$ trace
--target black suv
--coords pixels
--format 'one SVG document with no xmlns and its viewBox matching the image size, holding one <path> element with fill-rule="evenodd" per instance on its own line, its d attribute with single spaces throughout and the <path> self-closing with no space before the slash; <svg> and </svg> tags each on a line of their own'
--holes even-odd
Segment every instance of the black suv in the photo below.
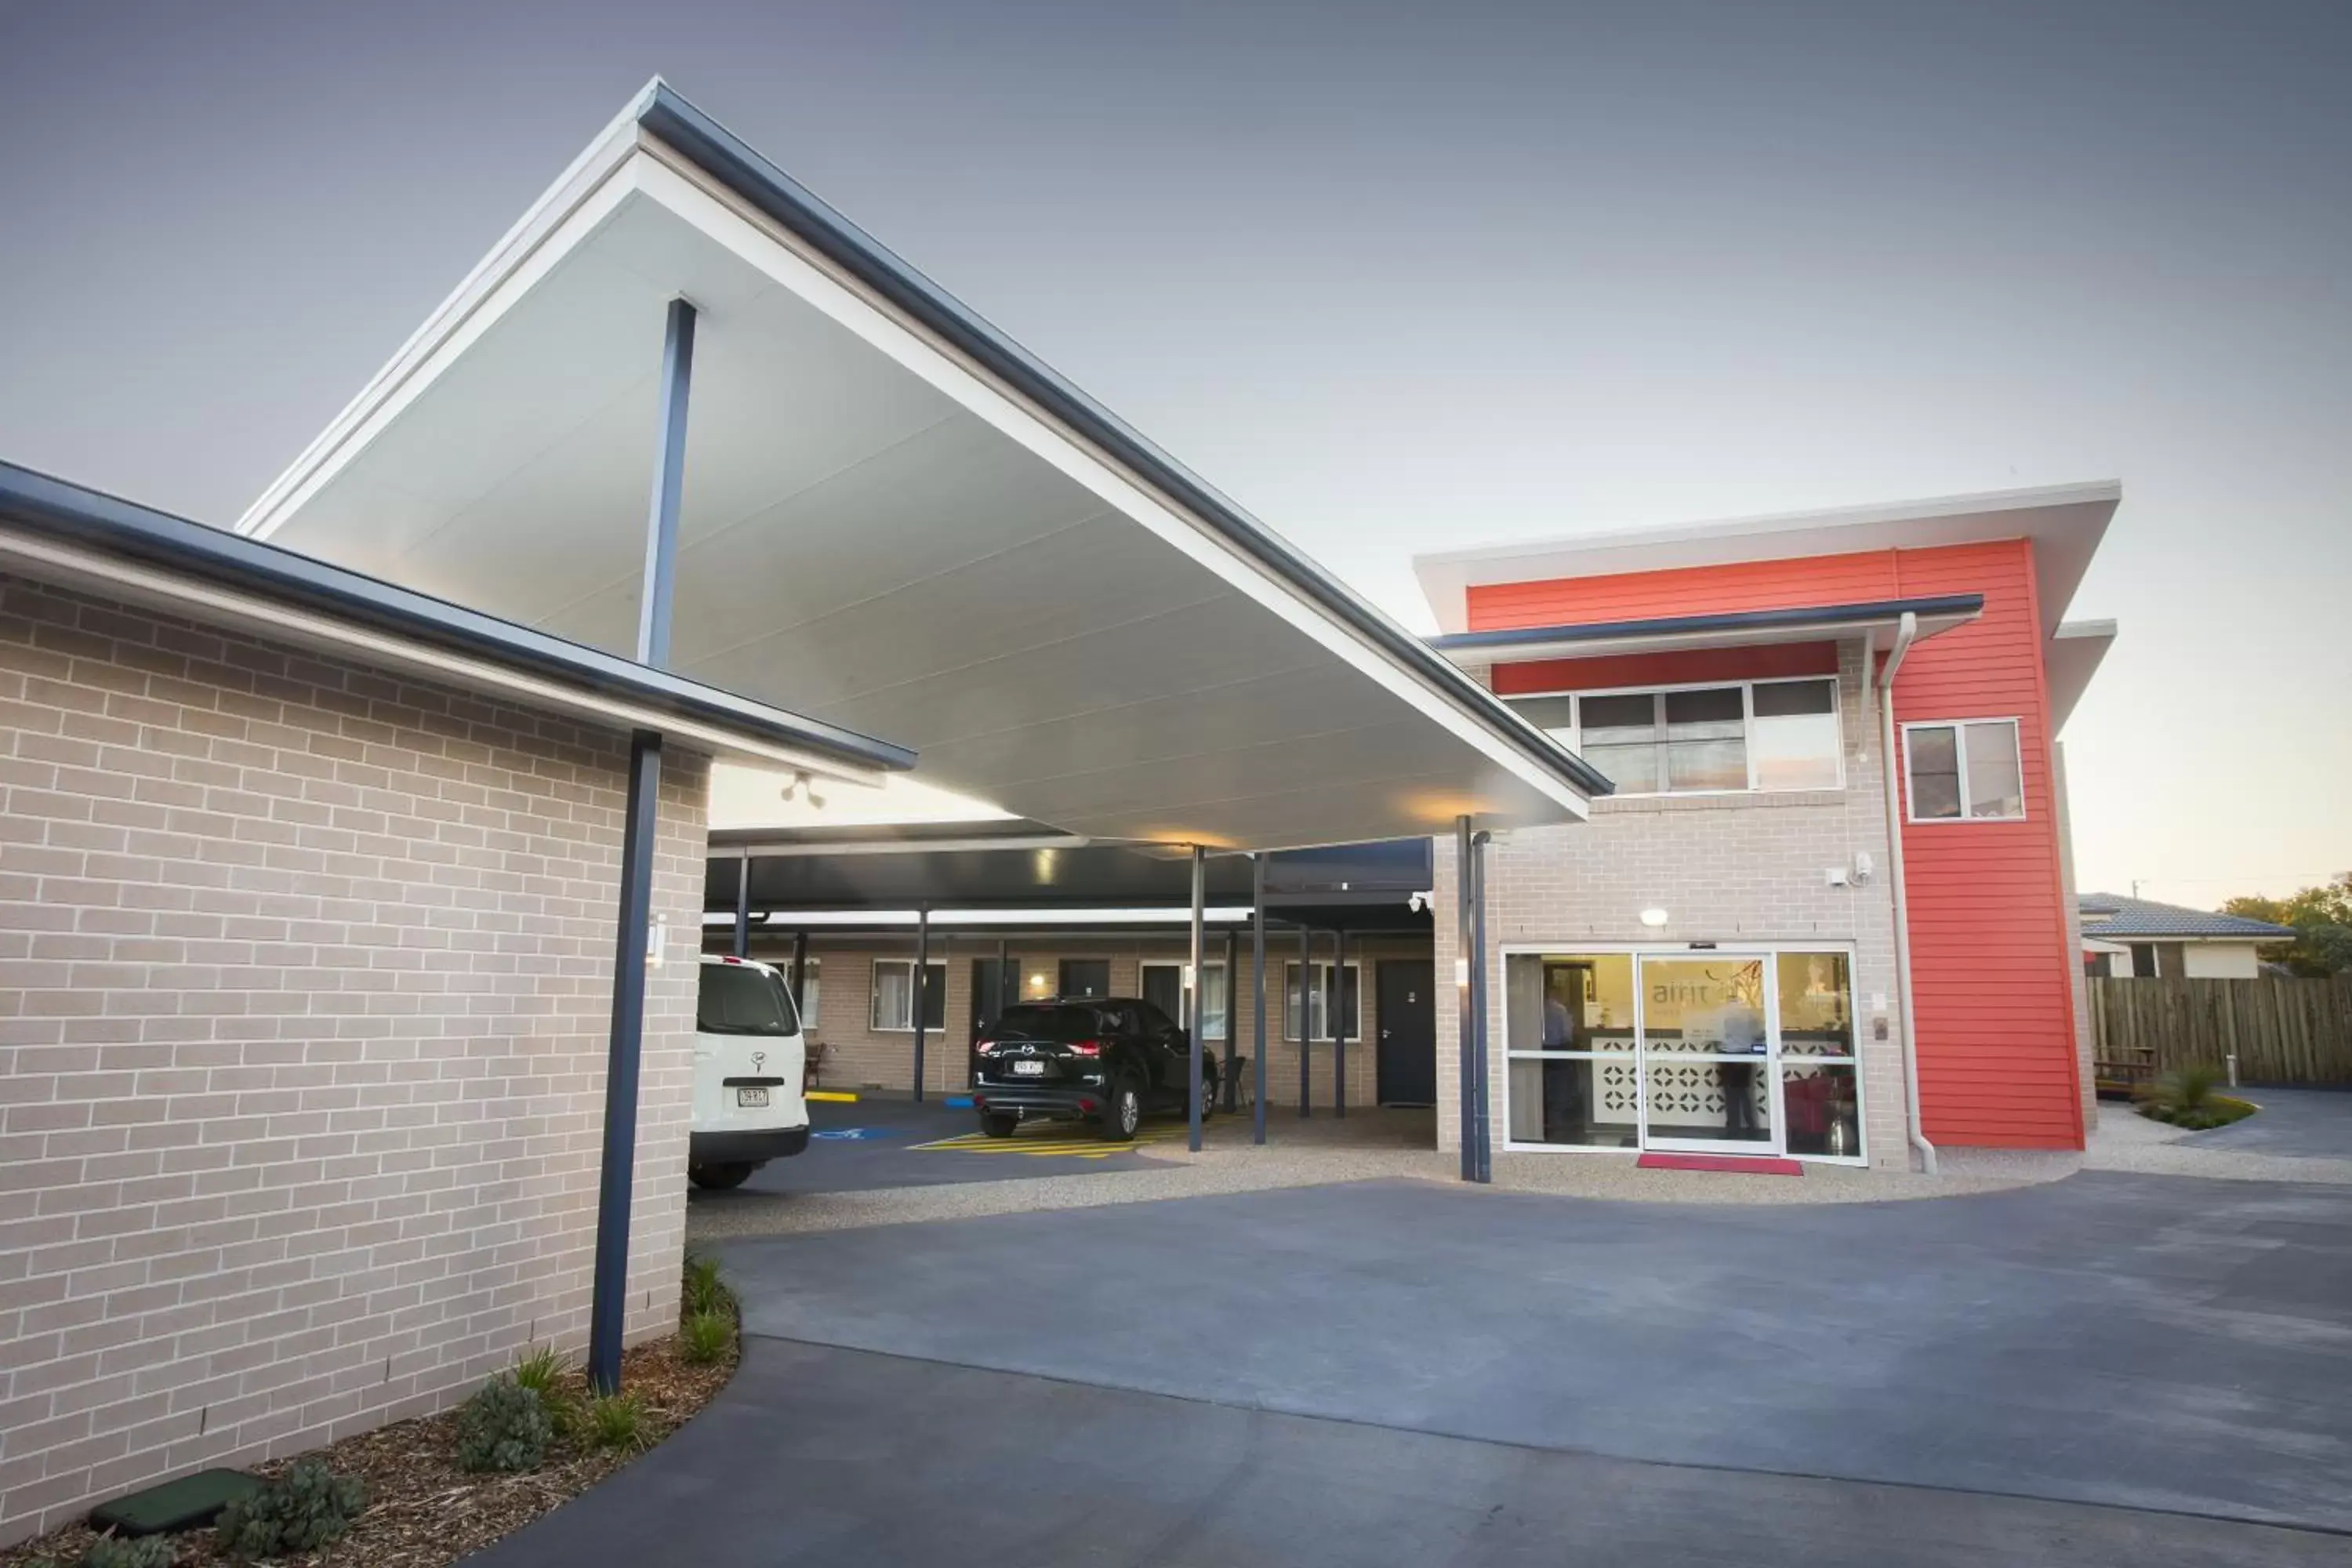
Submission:
<svg viewBox="0 0 2352 1568">
<path fill-rule="evenodd" d="M 1095 1119 L 1105 1140 L 1131 1140 L 1144 1115 L 1153 1110 L 1187 1111 L 1191 1046 L 1186 1033 L 1150 1002 L 1129 998 L 1088 998 L 1020 1004 L 1008 1007 L 975 1043 L 973 1101 L 984 1132 L 992 1137 L 1009 1137 L 1024 1120 Z M 1216 1082 L 1214 1060 L 1202 1054 L 1203 1115 L 1214 1102 Z"/>
</svg>

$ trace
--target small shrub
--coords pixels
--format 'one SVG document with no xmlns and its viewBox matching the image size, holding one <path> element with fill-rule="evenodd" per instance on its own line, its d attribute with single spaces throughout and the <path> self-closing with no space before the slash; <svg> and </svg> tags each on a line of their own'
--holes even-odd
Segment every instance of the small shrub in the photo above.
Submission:
<svg viewBox="0 0 2352 1568">
<path fill-rule="evenodd" d="M 2143 1092 L 2138 1108 L 2142 1115 L 2189 1131 L 2200 1131 L 2229 1124 L 2252 1112 L 2252 1104 L 2213 1092 L 2223 1078 L 2221 1071 L 2209 1064 L 2191 1064 L 2167 1073 Z"/>
<path fill-rule="evenodd" d="M 585 1404 L 581 1396 L 567 1390 L 560 1389 L 541 1396 L 553 1436 L 567 1441 L 576 1440 L 583 1436 L 585 1425 Z"/>
<path fill-rule="evenodd" d="M 565 1368 L 552 1346 L 543 1346 L 517 1362 L 511 1374 L 516 1384 L 538 1394 L 544 1400 L 557 1392 Z"/>
<path fill-rule="evenodd" d="M 231 1556 L 243 1559 L 266 1559 L 318 1549 L 341 1538 L 366 1504 L 365 1487 L 356 1477 L 337 1477 L 320 1461 L 306 1458 L 251 1495 L 231 1501 L 220 1516 L 217 1527 L 221 1546 Z"/>
<path fill-rule="evenodd" d="M 469 1471 L 521 1471 L 540 1465 L 552 1431 L 549 1412 L 541 1394 L 503 1374 L 488 1383 L 468 1400 L 459 1412 L 457 1458 L 460 1467 Z"/>
<path fill-rule="evenodd" d="M 646 1447 L 649 1440 L 643 1404 L 634 1394 L 621 1394 L 592 1400 L 586 1407 L 584 1426 L 587 1435 L 597 1447 L 633 1451 Z"/>
<path fill-rule="evenodd" d="M 684 1360 L 693 1363 L 705 1364 L 716 1362 L 723 1356 L 733 1339 L 734 1326 L 729 1315 L 721 1310 L 696 1314 L 688 1318 L 681 1331 L 681 1352 Z"/>
<path fill-rule="evenodd" d="M 107 1534 L 93 1541 L 79 1560 L 79 1568 L 169 1568 L 177 1554 L 171 1538 L 162 1535 L 128 1538 Z"/>
<path fill-rule="evenodd" d="M 723 1310 L 729 1302 L 728 1291 L 720 1281 L 718 1260 L 705 1257 L 690 1257 L 686 1260 L 682 1290 L 682 1303 L 685 1313 L 689 1318 Z"/>
</svg>

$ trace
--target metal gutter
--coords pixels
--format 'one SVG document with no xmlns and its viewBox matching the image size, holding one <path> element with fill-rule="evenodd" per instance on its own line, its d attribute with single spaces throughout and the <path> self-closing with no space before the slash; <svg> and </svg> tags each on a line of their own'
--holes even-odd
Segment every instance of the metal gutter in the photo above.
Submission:
<svg viewBox="0 0 2352 1568">
<path fill-rule="evenodd" d="M 1796 609 L 1778 609 L 1452 634 L 1431 638 L 1428 646 L 1445 652 L 1506 649 L 1528 645 L 1759 631 L 1848 628 L 1862 623 L 1898 624 L 1906 615 L 1920 617 L 1973 616 L 1983 612 L 1982 595 L 1960 595 Z"/>
<path fill-rule="evenodd" d="M 637 123 L 854 278 L 1215 531 L 1239 552 L 1370 643 L 1496 737 L 1588 795 L 1608 795 L 1614 787 L 1604 775 L 1528 723 L 1423 641 L 1389 618 L 1139 433 L 668 87 L 656 80 L 644 100 Z"/>
<path fill-rule="evenodd" d="M 905 770 L 915 763 L 914 752 L 797 715 L 682 677 L 318 561 L 275 545 L 197 523 L 5 461 L 0 461 L 0 517 L 36 533 L 281 603 L 296 605 L 541 676 L 760 739 L 873 768 Z"/>
</svg>

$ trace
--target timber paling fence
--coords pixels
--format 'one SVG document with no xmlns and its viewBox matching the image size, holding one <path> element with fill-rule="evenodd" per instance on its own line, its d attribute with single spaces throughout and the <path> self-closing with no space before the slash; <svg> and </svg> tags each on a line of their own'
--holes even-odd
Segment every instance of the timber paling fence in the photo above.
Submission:
<svg viewBox="0 0 2352 1568">
<path fill-rule="evenodd" d="M 2235 1052 L 2241 1082 L 2264 1084 L 2352 1084 L 2352 973 L 2326 979 L 2091 978 L 2088 983 L 2095 1056 L 2101 1063 L 2141 1061 L 2158 1073 L 2198 1062 L 2221 1067 Z"/>
</svg>

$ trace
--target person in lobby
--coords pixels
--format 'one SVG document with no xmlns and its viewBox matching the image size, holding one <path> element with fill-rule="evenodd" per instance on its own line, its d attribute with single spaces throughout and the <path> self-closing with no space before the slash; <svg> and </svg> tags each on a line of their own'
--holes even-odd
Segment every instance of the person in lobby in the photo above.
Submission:
<svg viewBox="0 0 2352 1568">
<path fill-rule="evenodd" d="M 1753 1097 L 1754 1064 L 1748 1060 L 1728 1060 L 1718 1063 L 1718 1079 L 1725 1103 L 1725 1130 L 1727 1140 L 1752 1140 L 1759 1135 Z M 1764 1022 L 1760 1010 L 1741 1001 L 1725 1009 L 1721 1048 L 1727 1056 L 1748 1057 L 1765 1053 Z"/>
</svg>

